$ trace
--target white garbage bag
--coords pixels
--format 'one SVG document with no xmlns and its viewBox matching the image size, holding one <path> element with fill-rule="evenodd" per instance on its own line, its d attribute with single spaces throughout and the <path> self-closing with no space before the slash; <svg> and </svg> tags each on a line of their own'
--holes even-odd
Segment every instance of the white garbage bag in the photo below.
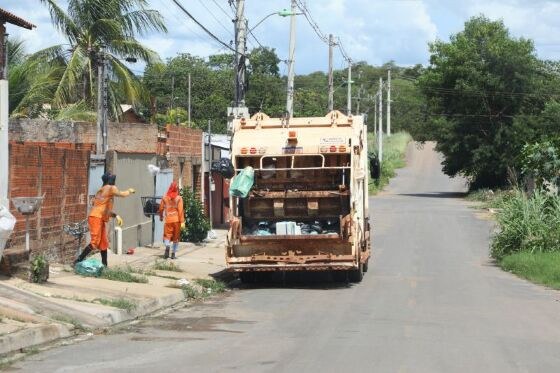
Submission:
<svg viewBox="0 0 560 373">
<path fill-rule="evenodd" d="M 8 209 L 0 205 L 0 259 L 1 259 L 6 244 L 9 238 L 13 231 L 14 227 L 16 223 L 16 218 L 12 215 Z"/>
</svg>

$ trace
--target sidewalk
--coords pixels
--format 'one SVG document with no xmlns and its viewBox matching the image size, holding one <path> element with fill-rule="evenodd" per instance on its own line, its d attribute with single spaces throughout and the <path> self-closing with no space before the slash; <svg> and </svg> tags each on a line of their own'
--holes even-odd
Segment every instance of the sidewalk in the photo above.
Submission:
<svg viewBox="0 0 560 373">
<path fill-rule="evenodd" d="M 146 276 L 148 283 L 124 282 L 76 275 L 70 266 L 51 264 L 50 278 L 46 284 L 33 284 L 17 278 L 0 277 L 0 357 L 9 353 L 70 336 L 77 332 L 106 328 L 114 324 L 133 319 L 176 304 L 186 299 L 185 292 L 178 285 L 178 280 L 183 279 L 192 280 L 202 278 L 219 278 L 224 275 L 225 263 L 224 240 L 227 232 L 223 230 L 215 230 L 217 238 L 197 245 L 190 243 L 181 243 L 178 252 L 178 260 L 162 260 L 163 248 L 153 248 L 141 247 L 136 249 L 134 254 L 120 256 L 109 253 L 109 268 L 132 268 L 135 276 Z M 153 269 L 157 260 L 161 263 L 172 263 L 180 268 L 182 272 Z"/>
</svg>

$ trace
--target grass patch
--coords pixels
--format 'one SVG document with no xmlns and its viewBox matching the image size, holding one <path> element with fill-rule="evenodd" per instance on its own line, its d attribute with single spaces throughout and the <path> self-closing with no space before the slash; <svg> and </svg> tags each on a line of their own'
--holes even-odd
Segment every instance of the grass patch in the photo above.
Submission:
<svg viewBox="0 0 560 373">
<path fill-rule="evenodd" d="M 123 298 L 111 299 L 99 298 L 95 298 L 94 301 L 100 304 L 117 308 L 125 310 L 129 312 L 137 308 L 137 304 L 133 302 Z"/>
<path fill-rule="evenodd" d="M 492 208 L 496 209 L 498 208 L 502 208 L 512 199 L 516 196 L 516 190 L 498 190 L 494 191 L 490 189 L 478 189 L 480 190 L 471 191 L 465 198 L 469 201 L 477 202 L 481 202 L 480 208 L 485 209 Z"/>
<path fill-rule="evenodd" d="M 548 195 L 542 192 L 535 192 L 531 197 L 518 190 L 513 197 L 502 204 L 502 208 L 496 216 L 499 228 L 492 241 L 491 248 L 491 253 L 493 257 L 499 260 L 508 255 L 520 252 L 540 253 L 560 251 L 560 197 Z"/>
<path fill-rule="evenodd" d="M 115 281 L 127 282 L 136 283 L 148 283 L 148 278 L 145 276 L 147 275 L 135 273 L 135 270 L 130 267 L 122 268 L 124 267 L 115 267 L 111 268 L 105 268 L 101 273 L 100 278 Z"/>
<path fill-rule="evenodd" d="M 525 252 L 520 252 L 503 257 L 499 264 L 502 269 L 513 273 L 532 282 L 550 287 L 554 289 L 560 290 L 560 252 L 535 253 Z"/>
<path fill-rule="evenodd" d="M 73 325 L 75 329 L 80 331 L 83 332 L 88 332 L 91 330 L 90 329 L 86 327 L 77 320 L 69 316 L 61 314 L 56 314 L 50 317 L 50 318 L 56 321 L 59 321 L 64 323 Z"/>
<path fill-rule="evenodd" d="M 181 268 L 171 261 L 159 260 L 156 259 L 153 268 L 155 270 L 169 271 L 176 272 L 184 272 Z"/>
<path fill-rule="evenodd" d="M 225 283 L 219 280 L 211 279 L 194 279 L 190 284 L 182 286 L 175 283 L 168 285 L 168 287 L 182 289 L 184 294 L 187 299 L 196 300 L 207 298 L 213 295 L 222 293 L 226 291 L 227 287 Z"/>
<path fill-rule="evenodd" d="M 412 141 L 412 137 L 406 132 L 399 132 L 389 136 L 383 136 L 383 160 L 381 164 L 381 176 L 379 180 L 374 180 L 370 179 L 369 190 L 370 194 L 375 194 L 383 189 L 396 174 L 396 169 L 404 167 L 406 165 L 405 158 L 406 149 L 409 142 Z M 377 154 L 378 152 L 377 140 L 373 133 L 368 133 L 369 154 Z"/>
</svg>

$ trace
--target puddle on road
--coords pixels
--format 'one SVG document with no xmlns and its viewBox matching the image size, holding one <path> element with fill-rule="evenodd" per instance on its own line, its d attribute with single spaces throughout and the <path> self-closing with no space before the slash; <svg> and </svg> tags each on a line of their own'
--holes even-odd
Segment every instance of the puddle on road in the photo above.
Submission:
<svg viewBox="0 0 560 373">
<path fill-rule="evenodd" d="M 232 330 L 220 328 L 219 326 L 225 325 L 246 324 L 251 324 L 254 322 L 229 319 L 230 318 L 208 316 L 206 317 L 200 317 L 174 318 L 169 318 L 158 320 L 149 326 L 156 327 L 161 330 L 178 331 L 205 332 L 215 332 L 238 333 L 243 333 L 242 331 Z"/>
<path fill-rule="evenodd" d="M 132 341 L 147 342 L 178 342 L 193 341 L 197 341 L 204 340 L 204 338 L 184 337 L 162 337 L 154 336 L 136 335 L 138 336 L 133 336 L 128 339 Z"/>
</svg>

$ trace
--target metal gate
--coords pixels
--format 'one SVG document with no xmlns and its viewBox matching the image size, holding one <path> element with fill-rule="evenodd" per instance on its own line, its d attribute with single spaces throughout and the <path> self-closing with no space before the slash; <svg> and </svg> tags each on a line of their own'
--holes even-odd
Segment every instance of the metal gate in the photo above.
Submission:
<svg viewBox="0 0 560 373">
<path fill-rule="evenodd" d="M 157 175 L 156 180 L 156 189 L 155 196 L 161 197 L 165 195 L 169 187 L 173 180 L 173 171 L 170 169 L 165 169 L 160 171 Z M 163 243 L 163 224 L 156 216 L 155 222 L 154 243 Z"/>
<path fill-rule="evenodd" d="M 96 193 L 102 186 L 102 180 L 101 178 L 104 172 L 105 167 L 104 163 L 95 163 L 91 162 L 89 171 L 88 190 L 88 196 L 92 196 L 96 194 Z"/>
</svg>

